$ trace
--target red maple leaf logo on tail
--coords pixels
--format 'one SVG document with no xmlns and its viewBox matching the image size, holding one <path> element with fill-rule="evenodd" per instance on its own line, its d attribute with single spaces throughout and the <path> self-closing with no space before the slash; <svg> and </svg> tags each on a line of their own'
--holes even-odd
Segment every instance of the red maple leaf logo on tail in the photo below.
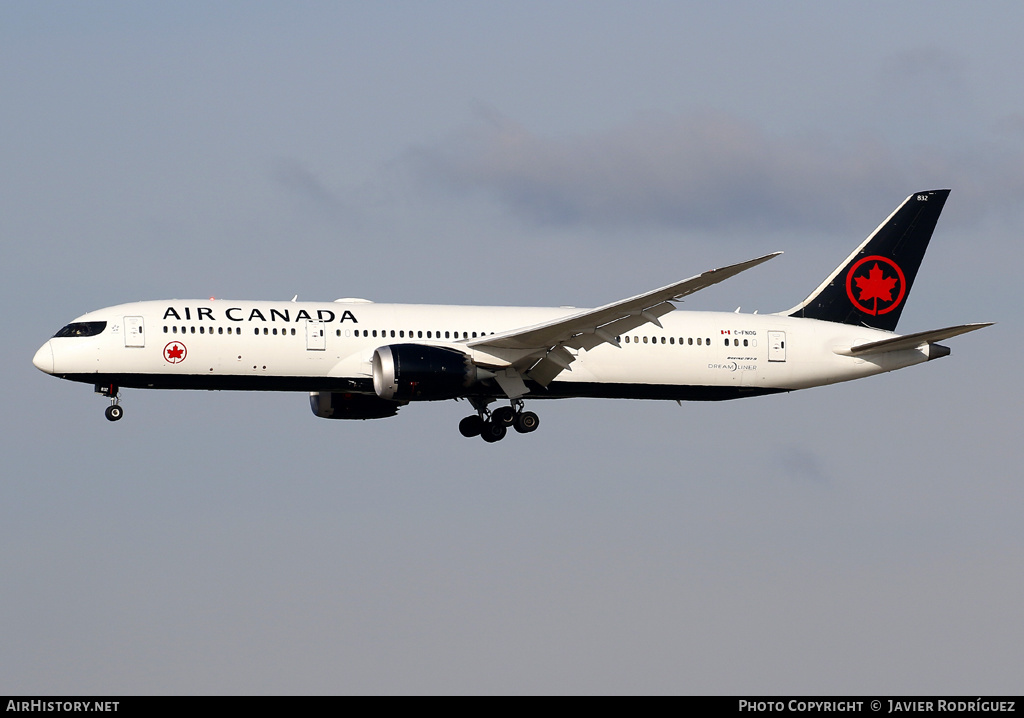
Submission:
<svg viewBox="0 0 1024 718">
<path fill-rule="evenodd" d="M 870 271 L 867 277 L 855 277 L 854 279 L 860 292 L 859 300 L 863 302 L 874 299 L 873 313 L 877 315 L 878 303 L 879 298 L 885 302 L 892 302 L 892 293 L 898 280 L 894 277 L 885 277 L 877 262 L 876 262 Z"/>
<path fill-rule="evenodd" d="M 847 291 L 849 299 L 860 310 L 871 315 L 885 314 L 897 307 L 904 299 L 906 286 L 903 272 L 895 262 L 888 258 L 877 256 L 866 257 L 857 262 L 850 270 L 847 279 Z M 869 261 L 875 262 L 866 275 L 855 276 L 858 270 Z M 896 276 L 887 276 L 883 266 L 887 267 Z M 854 283 L 859 294 L 855 296 Z M 879 307 L 879 301 L 888 306 Z"/>
</svg>

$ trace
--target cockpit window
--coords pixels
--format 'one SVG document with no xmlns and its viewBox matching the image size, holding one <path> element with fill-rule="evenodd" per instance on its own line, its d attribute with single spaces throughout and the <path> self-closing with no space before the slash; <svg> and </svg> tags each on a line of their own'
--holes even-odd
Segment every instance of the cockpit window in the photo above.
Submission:
<svg viewBox="0 0 1024 718">
<path fill-rule="evenodd" d="M 86 322 L 72 323 L 64 327 L 54 335 L 55 338 L 66 337 L 86 337 L 98 335 L 106 328 L 107 322 L 103 321 L 98 321 L 94 322 Z"/>
</svg>

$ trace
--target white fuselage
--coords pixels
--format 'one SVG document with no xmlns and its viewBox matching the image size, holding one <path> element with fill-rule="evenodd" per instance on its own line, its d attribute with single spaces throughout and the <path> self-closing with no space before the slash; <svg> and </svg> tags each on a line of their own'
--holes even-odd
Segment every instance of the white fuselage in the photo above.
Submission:
<svg viewBox="0 0 1024 718">
<path fill-rule="evenodd" d="M 580 312 L 574 308 L 541 308 L 382 304 L 359 301 L 322 303 L 210 300 L 166 300 L 125 304 L 91 312 L 76 319 L 76 323 L 106 322 L 105 328 L 94 336 L 53 337 L 37 353 L 33 363 L 47 373 L 82 382 L 144 388 L 340 391 L 373 394 L 371 361 L 376 348 L 407 343 L 451 348 L 493 366 L 496 359 L 466 345 L 477 338 L 541 323 Z M 721 399 L 830 384 L 897 369 L 929 360 L 929 345 L 863 357 L 844 356 L 841 352 L 853 346 L 894 337 L 890 332 L 818 320 L 783 316 L 677 310 L 661 317 L 661 327 L 651 323 L 618 337 L 619 345 L 609 344 L 574 351 L 576 358 L 547 388 L 532 386 L 525 399 L 580 396 L 665 399 Z M 477 393 L 501 397 L 501 390 L 484 382 Z"/>
</svg>

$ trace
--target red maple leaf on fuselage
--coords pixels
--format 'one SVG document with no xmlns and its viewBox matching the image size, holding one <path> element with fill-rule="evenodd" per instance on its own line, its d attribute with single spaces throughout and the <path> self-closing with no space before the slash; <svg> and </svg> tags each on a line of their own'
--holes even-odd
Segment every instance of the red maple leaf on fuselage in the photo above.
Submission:
<svg viewBox="0 0 1024 718">
<path fill-rule="evenodd" d="M 877 261 L 869 272 L 867 277 L 859 276 L 853 278 L 860 292 L 859 301 L 875 299 L 874 309 L 877 314 L 877 303 L 879 299 L 885 302 L 892 302 L 892 293 L 897 282 L 897 277 L 884 277 Z"/>
<path fill-rule="evenodd" d="M 183 353 L 181 347 L 175 344 L 172 348 L 167 351 L 167 357 L 170 359 L 180 359 Z"/>
</svg>

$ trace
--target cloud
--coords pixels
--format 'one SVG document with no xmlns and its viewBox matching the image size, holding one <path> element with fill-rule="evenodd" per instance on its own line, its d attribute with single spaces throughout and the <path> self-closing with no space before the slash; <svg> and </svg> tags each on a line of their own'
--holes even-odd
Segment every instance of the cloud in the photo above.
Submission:
<svg viewBox="0 0 1024 718">
<path fill-rule="evenodd" d="M 323 183 L 319 177 L 297 160 L 280 158 L 274 161 L 271 167 L 271 176 L 276 184 L 286 190 L 289 194 L 329 215 L 341 215 L 347 208 L 346 203 Z"/>
<path fill-rule="evenodd" d="M 795 481 L 809 482 L 815 484 L 825 485 L 834 483 L 829 473 L 824 467 L 820 457 L 815 453 L 805 448 L 793 445 L 782 449 L 778 457 L 779 466 L 784 473 Z"/>
<path fill-rule="evenodd" d="M 877 77 L 882 102 L 886 112 L 916 121 L 934 122 L 955 114 L 959 120 L 963 115 L 971 113 L 974 106 L 973 93 L 969 79 L 969 64 L 962 56 L 949 50 L 933 46 L 913 48 L 892 54 L 882 59 Z"/>
<path fill-rule="evenodd" d="M 475 124 L 435 145 L 416 147 L 407 154 L 406 163 L 423 187 L 470 195 L 480 193 L 495 199 L 515 216 L 541 225 L 658 226 L 686 229 L 863 229 L 864 217 L 877 215 L 879 207 L 891 207 L 913 191 L 943 187 L 966 188 L 975 215 L 1008 193 L 1016 203 L 1024 192 L 1019 151 L 988 147 L 903 147 L 872 135 L 845 138 L 775 136 L 753 124 L 723 113 L 645 117 L 604 132 L 574 137 L 545 137 L 493 112 L 480 117 Z"/>
</svg>

